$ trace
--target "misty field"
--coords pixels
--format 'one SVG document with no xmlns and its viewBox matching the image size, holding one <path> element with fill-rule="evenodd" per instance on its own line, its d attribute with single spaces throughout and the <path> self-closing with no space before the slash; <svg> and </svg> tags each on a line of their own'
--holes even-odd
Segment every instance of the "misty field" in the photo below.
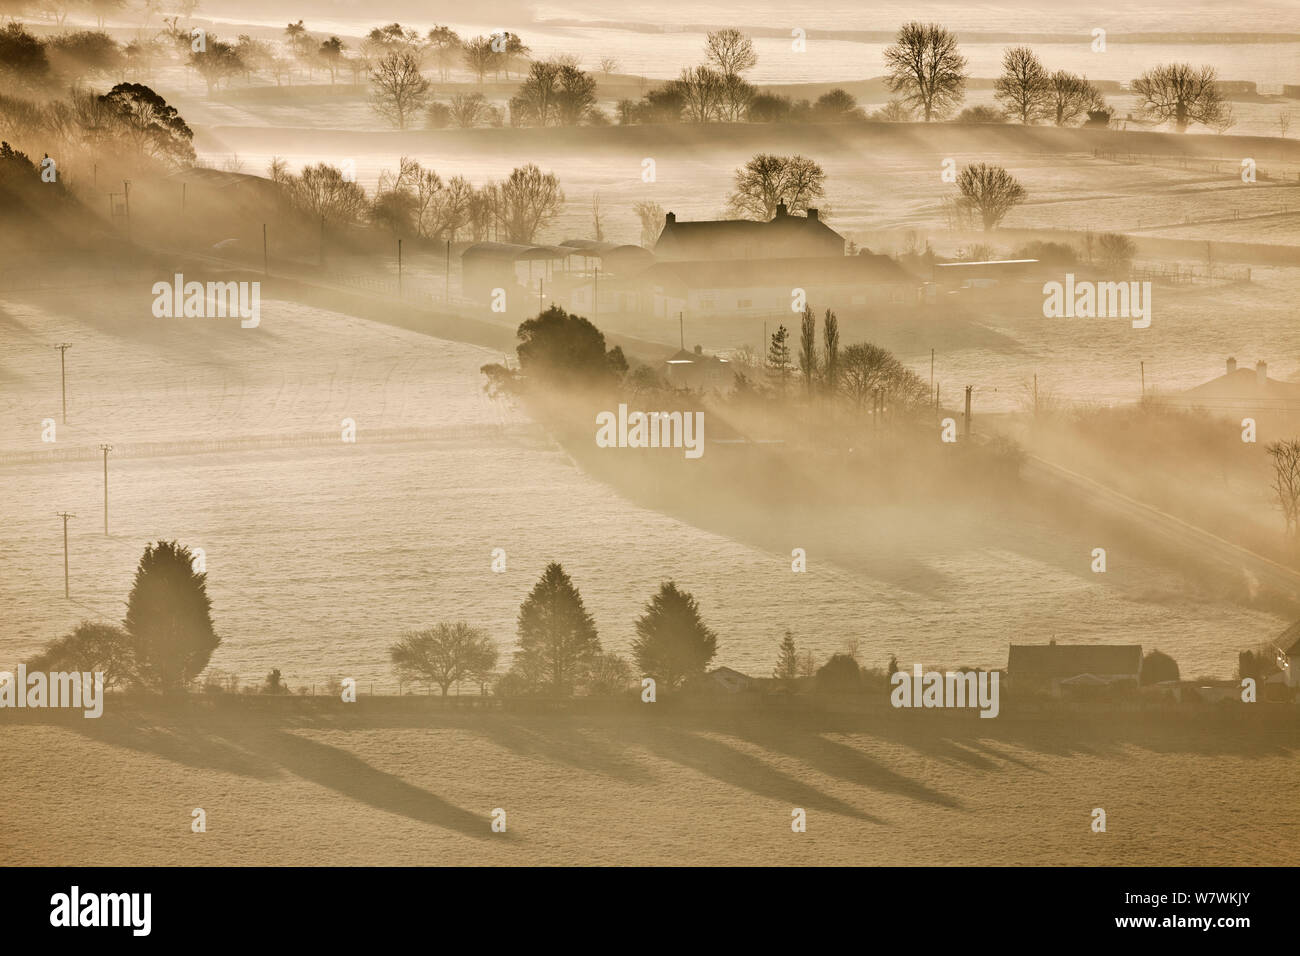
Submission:
<svg viewBox="0 0 1300 956">
<path fill-rule="evenodd" d="M 365 703 L 294 718 L 215 712 L 176 717 L 116 708 L 112 698 L 103 719 L 21 724 L 7 715 L 0 767 L 8 791 L 0 810 L 0 864 L 248 865 L 528 865 L 551 864 L 772 865 L 1295 865 L 1300 859 L 1287 835 L 1300 826 L 1300 807 L 1288 797 L 1300 783 L 1297 731 L 1266 722 L 1126 717 L 1099 722 L 932 719 L 909 713 L 871 718 L 783 713 L 679 713 L 649 705 L 597 714 L 386 713 Z M 791 832 L 792 809 L 807 811 L 807 833 Z M 191 833 L 192 809 L 205 810 L 207 833 Z M 506 810 L 507 833 L 490 832 L 491 813 Z M 1105 809 L 1107 833 L 1091 833 L 1092 812 Z"/>
</svg>

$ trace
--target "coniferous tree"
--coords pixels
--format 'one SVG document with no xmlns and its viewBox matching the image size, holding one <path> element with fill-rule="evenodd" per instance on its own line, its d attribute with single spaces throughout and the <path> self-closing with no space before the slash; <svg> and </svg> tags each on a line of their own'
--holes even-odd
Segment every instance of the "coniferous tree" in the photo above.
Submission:
<svg viewBox="0 0 1300 956">
<path fill-rule="evenodd" d="M 551 562 L 521 606 L 518 619 L 519 648 L 516 653 L 514 667 L 516 673 L 527 684 L 557 696 L 571 696 L 575 685 L 586 681 L 601 649 L 593 618 L 586 610 L 579 592 L 559 563 Z"/>
<path fill-rule="evenodd" d="M 164 691 L 180 691 L 203 670 L 220 641 L 214 629 L 210 611 L 212 603 L 206 592 L 206 572 L 195 571 L 191 551 L 173 541 L 161 541 L 146 547 L 138 565 L 123 624 L 130 637 L 138 677 L 142 683 Z"/>
<path fill-rule="evenodd" d="M 702 620 L 697 603 L 690 593 L 679 590 L 673 581 L 662 583 L 659 590 L 645 606 L 645 612 L 636 624 L 637 637 L 633 642 L 633 655 L 643 674 L 654 678 L 658 686 L 671 690 L 688 678 L 702 674 L 716 653 L 717 636 Z"/>
<path fill-rule="evenodd" d="M 786 630 L 784 637 L 780 645 L 778 660 L 773 672 L 773 678 L 785 681 L 787 685 L 799 676 L 799 660 L 793 634 L 790 630 Z"/>
</svg>

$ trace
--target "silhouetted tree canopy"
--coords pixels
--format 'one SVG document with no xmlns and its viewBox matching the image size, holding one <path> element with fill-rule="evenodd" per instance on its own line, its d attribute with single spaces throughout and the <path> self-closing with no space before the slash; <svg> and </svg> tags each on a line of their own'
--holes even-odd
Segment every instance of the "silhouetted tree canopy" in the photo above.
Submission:
<svg viewBox="0 0 1300 956">
<path fill-rule="evenodd" d="M 525 321 L 519 327 L 517 334 L 522 343 L 516 349 L 522 370 L 528 376 L 545 380 L 553 384 L 582 386 L 603 384 L 618 380 L 627 370 L 628 366 L 620 347 L 606 351 L 604 334 L 586 318 L 567 312 L 559 305 L 552 305 L 536 317 Z"/>
<path fill-rule="evenodd" d="M 139 679 L 143 684 L 165 691 L 180 691 L 203 670 L 220 641 L 214 629 L 210 612 L 211 602 L 206 592 L 206 573 L 194 570 L 191 551 L 173 541 L 161 541 L 147 546 L 140 560 L 128 600 L 124 625 L 130 636 Z"/>
<path fill-rule="evenodd" d="M 586 610 L 579 592 L 559 563 L 551 562 L 521 606 L 518 618 L 519 645 L 512 670 L 525 687 L 560 696 L 572 695 L 575 686 L 587 682 L 601 649 L 593 618 Z"/>
<path fill-rule="evenodd" d="M 696 600 L 690 593 L 679 590 L 673 581 L 661 583 L 660 589 L 645 606 L 643 614 L 636 623 L 637 636 L 633 642 L 633 656 L 642 672 L 655 679 L 658 687 L 670 690 L 680 686 L 685 680 L 702 674 L 717 652 L 717 635 L 703 623 Z"/>
</svg>

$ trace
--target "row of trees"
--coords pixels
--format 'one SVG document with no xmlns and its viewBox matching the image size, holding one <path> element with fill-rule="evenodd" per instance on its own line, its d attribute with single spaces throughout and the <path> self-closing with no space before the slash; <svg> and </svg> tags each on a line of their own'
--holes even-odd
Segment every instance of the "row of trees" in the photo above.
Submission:
<svg viewBox="0 0 1300 956">
<path fill-rule="evenodd" d="M 272 181 L 279 185 L 288 204 L 308 220 L 332 226 L 372 225 L 390 231 L 394 236 L 454 242 L 461 236 L 474 241 L 497 238 L 519 243 L 533 242 L 539 230 L 554 219 L 566 200 L 557 176 L 532 164 L 514 169 L 504 180 L 475 187 L 460 174 L 444 180 L 435 170 L 423 167 L 419 162 L 402 156 L 397 173 L 383 172 L 373 198 L 337 166 L 321 163 L 305 167 L 299 174 L 292 174 L 281 159 L 273 159 L 267 172 Z"/>
<path fill-rule="evenodd" d="M 389 649 L 392 665 L 401 679 L 438 687 L 445 697 L 452 685 L 465 680 L 484 685 L 495 678 L 499 695 L 515 696 L 534 694 L 563 697 L 580 690 L 599 695 L 615 694 L 626 689 L 633 671 L 628 660 L 603 650 L 592 615 L 586 609 L 580 592 L 559 563 L 551 562 L 520 607 L 517 623 L 518 642 L 509 671 L 497 678 L 498 651 L 486 632 L 462 622 L 442 623 L 428 629 L 407 633 Z M 669 580 L 650 598 L 636 623 L 632 654 L 640 674 L 654 678 L 658 689 L 669 691 L 704 673 L 717 651 L 717 635 L 704 623 L 696 599 Z"/>
</svg>

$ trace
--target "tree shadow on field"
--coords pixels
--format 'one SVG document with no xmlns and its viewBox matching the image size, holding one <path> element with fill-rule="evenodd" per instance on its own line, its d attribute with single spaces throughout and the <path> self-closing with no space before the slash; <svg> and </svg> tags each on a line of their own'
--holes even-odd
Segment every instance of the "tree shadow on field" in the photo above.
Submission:
<svg viewBox="0 0 1300 956">
<path fill-rule="evenodd" d="M 328 788 L 346 797 L 374 808 L 475 838 L 518 839 L 515 833 L 495 834 L 491 832 L 489 818 L 462 809 L 426 790 L 385 771 L 378 770 L 348 751 L 284 730 L 272 730 L 265 733 L 252 733 L 242 739 L 241 744 L 272 761 L 298 777 Z"/>
<path fill-rule="evenodd" d="M 378 769 L 345 750 L 292 733 L 277 716 L 212 714 L 139 712 L 91 720 L 50 710 L 21 722 L 59 725 L 106 745 L 151 754 L 189 768 L 228 773 L 263 781 L 275 780 L 287 773 L 330 789 L 347 798 L 387 812 L 477 838 L 518 839 L 516 833 L 492 834 L 489 818 L 462 809 L 431 792 Z"/>
</svg>

